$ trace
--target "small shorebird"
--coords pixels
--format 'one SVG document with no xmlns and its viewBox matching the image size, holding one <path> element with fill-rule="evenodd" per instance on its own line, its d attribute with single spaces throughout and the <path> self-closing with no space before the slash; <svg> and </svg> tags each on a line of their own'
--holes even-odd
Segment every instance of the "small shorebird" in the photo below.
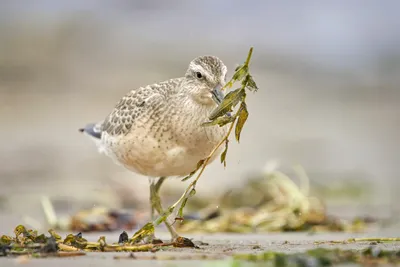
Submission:
<svg viewBox="0 0 400 267">
<path fill-rule="evenodd" d="M 136 89 L 123 96 L 108 116 L 102 122 L 89 124 L 79 130 L 94 139 L 100 151 L 112 158 L 115 162 L 134 172 L 149 177 L 150 183 L 150 197 L 152 217 L 155 209 L 161 215 L 162 207 L 158 193 L 161 185 L 167 177 L 176 176 L 184 176 L 195 170 L 199 161 L 206 158 L 227 133 L 227 127 L 212 126 L 204 127 L 200 125 L 207 121 L 210 114 L 221 102 L 224 96 L 221 89 L 226 83 L 227 68 L 221 60 L 214 56 L 200 56 L 191 61 L 184 77 L 176 78 Z M 165 223 L 173 239 L 180 237 L 168 219 Z M 210 164 L 221 151 L 220 149 L 209 162 Z"/>
</svg>

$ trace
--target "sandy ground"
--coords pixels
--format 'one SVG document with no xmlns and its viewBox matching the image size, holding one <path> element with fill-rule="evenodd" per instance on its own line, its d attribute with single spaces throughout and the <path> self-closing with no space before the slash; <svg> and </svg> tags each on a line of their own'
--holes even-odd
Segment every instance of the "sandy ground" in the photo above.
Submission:
<svg viewBox="0 0 400 267">
<path fill-rule="evenodd" d="M 24 263 L 29 266 L 53 266 L 56 264 L 59 266 L 111 266 L 115 265 L 122 266 L 189 266 L 232 266 L 232 262 L 231 255 L 237 253 L 258 253 L 269 250 L 290 253 L 300 252 L 318 247 L 333 248 L 352 249 L 361 250 L 371 245 L 371 242 L 365 242 L 345 244 L 333 244 L 329 243 L 321 244 L 315 244 L 314 241 L 320 241 L 343 240 L 350 238 L 363 237 L 395 237 L 399 236 L 399 228 L 391 227 L 392 228 L 380 229 L 376 228 L 366 233 L 320 233 L 316 234 L 302 233 L 233 234 L 187 234 L 186 237 L 191 238 L 199 245 L 199 249 L 179 248 L 170 248 L 154 253 L 147 252 L 143 253 L 135 253 L 136 259 L 115 259 L 115 256 L 124 257 L 130 253 L 89 253 L 85 256 L 70 258 L 62 258 L 31 259 Z M 100 235 L 105 235 L 108 243 L 116 242 L 120 233 L 116 232 L 114 233 L 97 233 L 85 234 L 84 237 L 90 241 L 96 241 Z M 3 230 L 8 229 L 1 234 L 11 234 L 14 225 L 14 220 L 0 216 L 1 228 Z M 0 258 L 0 266 L 13 266 L 18 265 L 22 262 L 14 258 Z M 400 242 L 394 242 L 392 243 L 380 243 L 374 245 L 385 249 L 400 250 Z M 157 236 L 162 239 L 167 240 L 169 236 L 167 232 L 162 228 L 157 230 Z M 154 257 L 160 259 L 155 261 Z M 60 233 L 63 237 L 65 233 Z"/>
</svg>

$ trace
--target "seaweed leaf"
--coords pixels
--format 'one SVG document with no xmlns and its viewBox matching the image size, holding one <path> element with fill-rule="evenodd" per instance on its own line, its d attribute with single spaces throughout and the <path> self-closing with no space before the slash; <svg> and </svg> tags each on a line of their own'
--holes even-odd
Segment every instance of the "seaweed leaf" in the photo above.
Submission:
<svg viewBox="0 0 400 267">
<path fill-rule="evenodd" d="M 224 85 L 223 89 L 230 88 L 228 89 L 232 88 L 233 84 L 233 83 L 232 79 L 231 81 L 227 82 L 225 86 Z"/>
<path fill-rule="evenodd" d="M 100 236 L 97 242 L 99 243 L 99 247 L 101 251 L 104 251 L 105 246 L 107 245 L 106 241 L 105 236 Z"/>
<path fill-rule="evenodd" d="M 149 236 L 153 234 L 155 229 L 154 230 L 154 225 L 152 222 L 148 222 L 150 223 L 145 224 L 142 228 L 137 231 L 130 240 L 131 245 L 132 244 L 136 243 L 144 238 L 144 237 Z"/>
<path fill-rule="evenodd" d="M 232 78 L 233 82 L 240 81 L 247 75 L 249 70 L 248 65 L 244 64 L 236 68 L 235 72 Z"/>
<path fill-rule="evenodd" d="M 0 239 L 0 245 L 10 245 L 12 242 L 13 241 L 12 237 L 6 235 L 2 235 Z"/>
<path fill-rule="evenodd" d="M 195 195 L 196 193 L 195 187 L 194 189 L 193 187 L 189 194 L 189 197 L 191 197 Z"/>
<path fill-rule="evenodd" d="M 217 118 L 227 114 L 229 112 L 241 101 L 243 96 L 245 92 L 242 88 L 239 88 L 235 90 L 228 93 L 225 97 L 221 103 L 209 116 L 209 120 L 213 121 Z"/>
<path fill-rule="evenodd" d="M 226 157 L 228 149 L 228 145 L 229 141 L 227 138 L 225 141 L 225 148 L 221 155 L 220 160 L 221 158 L 221 163 L 225 164 L 224 165 L 225 168 L 226 166 Z"/>
<path fill-rule="evenodd" d="M 34 242 L 37 243 L 46 243 L 48 239 L 44 234 L 40 234 L 39 236 L 35 237 Z"/>
<path fill-rule="evenodd" d="M 222 117 L 218 117 L 215 119 L 211 121 L 203 123 L 202 126 L 208 126 L 219 125 L 220 127 L 232 122 L 236 119 L 236 117 L 227 115 L 223 115 Z"/>
<path fill-rule="evenodd" d="M 61 236 L 54 231 L 56 230 L 50 229 L 48 231 L 49 233 L 57 242 L 62 240 Z"/>
<path fill-rule="evenodd" d="M 24 234 L 24 236 L 27 232 L 26 228 L 22 225 L 18 225 L 14 230 L 14 232 L 16 236 L 17 239 L 21 234 Z"/>
<path fill-rule="evenodd" d="M 240 108 L 238 112 L 238 120 L 236 124 L 235 131 L 236 140 L 239 142 L 240 138 L 241 132 L 246 121 L 248 117 L 247 104 L 246 106 L 245 102 L 242 102 Z"/>
<path fill-rule="evenodd" d="M 174 219 L 177 220 L 183 221 L 183 210 L 186 205 L 186 204 L 188 200 L 188 199 L 196 194 L 196 192 L 195 188 L 192 188 L 192 189 L 187 196 L 183 199 L 180 207 L 178 211 L 177 218 Z"/>
<path fill-rule="evenodd" d="M 195 170 L 193 171 L 188 175 L 181 180 L 181 181 L 185 181 L 189 179 L 200 169 L 204 162 L 204 160 L 200 160 L 197 164 L 197 166 Z"/>
<path fill-rule="evenodd" d="M 186 205 L 188 198 L 187 196 L 186 198 L 184 198 L 178 211 L 177 218 L 174 219 L 176 220 L 183 220 L 183 210 Z"/>
<path fill-rule="evenodd" d="M 85 248 L 87 244 L 87 240 L 82 237 L 81 236 L 80 234 L 76 235 L 70 234 L 68 234 L 65 239 L 64 238 L 63 244 L 76 247 L 82 249 L 84 249 Z"/>
<path fill-rule="evenodd" d="M 245 87 L 249 90 L 255 92 L 259 89 L 258 88 L 254 80 L 250 74 L 247 74 L 246 80 L 246 84 Z"/>
</svg>

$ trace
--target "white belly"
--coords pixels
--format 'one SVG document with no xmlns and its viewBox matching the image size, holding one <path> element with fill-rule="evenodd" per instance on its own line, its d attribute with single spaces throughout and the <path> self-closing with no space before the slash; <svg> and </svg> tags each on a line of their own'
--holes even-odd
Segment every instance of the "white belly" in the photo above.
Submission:
<svg viewBox="0 0 400 267">
<path fill-rule="evenodd" d="M 132 133 L 123 137 L 107 137 L 103 138 L 104 145 L 106 154 L 112 158 L 118 163 L 130 170 L 139 174 L 152 177 L 184 176 L 193 171 L 196 167 L 198 162 L 208 156 L 219 141 L 209 142 L 207 135 L 202 142 L 200 137 L 198 142 L 187 145 L 173 141 L 165 142 L 165 140 L 159 140 L 150 136 L 145 136 L 138 133 Z M 209 162 L 210 164 L 221 151 L 220 149 Z"/>
</svg>

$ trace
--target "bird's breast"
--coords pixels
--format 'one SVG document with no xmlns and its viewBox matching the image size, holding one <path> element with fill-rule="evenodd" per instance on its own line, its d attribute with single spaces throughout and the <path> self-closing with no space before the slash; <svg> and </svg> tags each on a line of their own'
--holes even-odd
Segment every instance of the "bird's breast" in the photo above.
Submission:
<svg viewBox="0 0 400 267">
<path fill-rule="evenodd" d="M 168 176 L 182 176 L 186 175 L 195 169 L 199 161 L 207 157 L 224 136 L 225 131 L 212 127 L 203 127 L 187 128 L 182 125 L 182 129 L 179 129 L 179 133 L 162 129 L 151 134 L 147 131 L 141 130 L 132 131 L 128 135 L 116 138 L 104 138 L 106 150 L 108 155 L 127 168 L 142 175 L 155 177 Z"/>
</svg>

